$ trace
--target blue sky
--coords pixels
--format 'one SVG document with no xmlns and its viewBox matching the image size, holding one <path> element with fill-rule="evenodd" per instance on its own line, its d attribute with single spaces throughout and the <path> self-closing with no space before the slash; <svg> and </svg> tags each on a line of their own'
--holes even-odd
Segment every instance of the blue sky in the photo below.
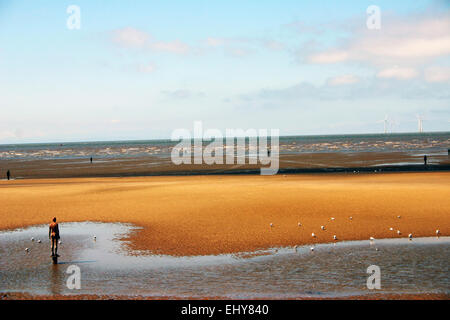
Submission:
<svg viewBox="0 0 450 320">
<path fill-rule="evenodd" d="M 173 129 L 192 128 L 194 120 L 202 120 L 205 128 L 269 128 L 279 128 L 281 134 L 329 134 L 383 132 L 383 119 L 388 115 L 390 132 L 417 132 L 417 114 L 425 119 L 423 125 L 425 131 L 448 131 L 450 127 L 450 7 L 447 1 L 114 1 L 2 1 L 0 8 L 0 143 L 169 138 Z M 69 30 L 65 24 L 69 16 L 66 10 L 69 5 L 77 5 L 81 11 L 81 30 Z M 379 6 L 381 15 L 381 29 L 368 30 L 366 8 L 371 5 Z"/>
</svg>

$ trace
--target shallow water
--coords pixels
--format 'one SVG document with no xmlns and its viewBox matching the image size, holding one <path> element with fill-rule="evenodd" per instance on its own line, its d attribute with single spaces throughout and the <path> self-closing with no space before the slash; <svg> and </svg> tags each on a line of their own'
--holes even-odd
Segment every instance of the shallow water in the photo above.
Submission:
<svg viewBox="0 0 450 320">
<path fill-rule="evenodd" d="M 297 252 L 292 248 L 274 248 L 250 257 L 242 258 L 249 255 L 229 255 L 186 257 L 175 257 L 155 255 L 130 255 L 122 239 L 135 226 L 124 224 L 98 223 L 65 223 L 60 226 L 63 242 L 59 250 L 60 257 L 57 266 L 51 263 L 47 226 L 39 226 L 12 231 L 0 232 L 0 292 L 20 291 L 38 294 L 81 294 L 163 296 L 191 297 L 224 296 L 233 298 L 284 297 L 333 297 L 379 293 L 450 293 L 450 283 L 448 266 L 450 261 L 450 237 L 406 239 L 393 239 L 375 240 L 372 244 L 368 240 L 315 245 L 314 253 L 310 251 L 310 246 L 297 247 Z M 366 288 L 367 267 L 374 264 L 381 268 L 381 290 L 370 290 Z M 69 276 L 66 271 L 70 265 L 77 265 L 81 271 L 81 290 L 69 290 L 65 284 Z M 25 250 L 26 246 L 30 249 L 29 254 Z"/>
</svg>

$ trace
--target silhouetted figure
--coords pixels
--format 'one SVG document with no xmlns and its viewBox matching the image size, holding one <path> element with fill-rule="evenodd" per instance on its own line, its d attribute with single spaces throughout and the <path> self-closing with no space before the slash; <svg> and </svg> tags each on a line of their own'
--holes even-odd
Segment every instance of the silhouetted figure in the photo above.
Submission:
<svg viewBox="0 0 450 320">
<path fill-rule="evenodd" d="M 7 170 L 7 180 L 10 180 L 10 170 Z"/>
<path fill-rule="evenodd" d="M 93 159 L 94 158 L 90 157 L 90 161 L 91 165 L 93 161 Z"/>
<path fill-rule="evenodd" d="M 270 147 L 269 149 L 268 147 L 267 153 L 268 157 L 270 157 L 271 151 Z"/>
<path fill-rule="evenodd" d="M 51 256 L 54 257 L 59 257 L 58 253 L 57 255 L 58 245 L 58 240 L 60 239 L 59 230 L 58 224 L 56 222 L 56 218 L 55 216 L 52 220 L 52 222 L 49 227 L 49 238 L 51 241 Z"/>
<path fill-rule="evenodd" d="M 427 165 L 427 157 L 428 156 L 424 155 L 424 165 Z"/>
</svg>

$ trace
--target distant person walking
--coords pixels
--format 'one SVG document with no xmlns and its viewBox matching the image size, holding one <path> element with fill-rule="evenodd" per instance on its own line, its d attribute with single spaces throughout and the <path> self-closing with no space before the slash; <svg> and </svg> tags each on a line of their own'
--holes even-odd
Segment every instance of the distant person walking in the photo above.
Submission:
<svg viewBox="0 0 450 320">
<path fill-rule="evenodd" d="M 427 165 L 427 157 L 428 156 L 424 155 L 424 165 Z"/>
<path fill-rule="evenodd" d="M 54 257 L 54 256 L 59 257 L 58 253 L 57 255 L 58 245 L 58 240 L 60 239 L 59 230 L 58 224 L 56 222 L 56 218 L 55 216 L 52 220 L 52 222 L 49 227 L 49 238 L 51 241 L 51 256 Z"/>
<path fill-rule="evenodd" d="M 91 165 L 93 161 L 93 159 L 94 158 L 90 157 L 90 161 Z"/>
<path fill-rule="evenodd" d="M 7 180 L 10 180 L 10 175 L 11 177 L 10 170 L 7 170 L 6 176 L 7 174 Z"/>
</svg>

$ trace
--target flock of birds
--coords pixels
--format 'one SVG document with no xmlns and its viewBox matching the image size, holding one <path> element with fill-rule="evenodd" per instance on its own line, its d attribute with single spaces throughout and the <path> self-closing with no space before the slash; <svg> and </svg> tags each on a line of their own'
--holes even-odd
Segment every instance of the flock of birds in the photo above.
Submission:
<svg viewBox="0 0 450 320">
<path fill-rule="evenodd" d="M 438 239 L 441 233 L 439 229 L 437 229 L 435 233 Z M 410 233 L 408 235 L 409 240 L 412 240 L 414 234 Z M 371 244 L 374 242 L 375 238 L 371 236 L 369 240 Z M 311 234 L 312 238 L 317 238 L 316 234 L 314 232 Z M 337 235 L 333 235 L 333 240 L 337 241 L 338 240 Z M 323 231 L 325 231 L 325 226 L 321 225 L 320 228 Z M 294 248 L 295 252 L 297 252 L 298 245 L 295 245 Z M 402 231 L 398 230 L 396 231 L 398 235 L 401 235 L 401 232 Z M 336 219 L 332 216 L 329 220 L 333 221 Z M 270 223 L 270 228 L 274 227 L 274 223 Z M 314 251 L 315 249 L 314 247 L 310 247 L 310 251 Z M 394 228 L 390 227 L 389 230 L 394 232 Z M 302 226 L 301 222 L 298 222 L 298 227 Z M 351 217 L 350 215 L 349 220 L 353 220 L 353 219 L 352 215 Z M 401 217 L 399 214 L 397 217 L 399 220 Z M 376 248 L 376 251 L 378 251 L 378 248 Z"/>
<path fill-rule="evenodd" d="M 30 252 L 30 248 L 26 247 L 25 250 L 26 253 L 29 253 Z M 39 239 L 37 239 L 36 241 L 39 245 L 40 244 L 43 242 Z M 34 237 L 31 237 L 31 242 L 35 242 L 35 240 Z M 95 240 L 96 242 L 97 238 L 94 234 L 93 239 L 94 242 Z M 62 241 L 60 239 L 58 242 L 59 245 L 62 245 Z"/>
<path fill-rule="evenodd" d="M 435 233 L 438 238 L 440 235 L 440 231 L 438 228 Z M 369 239 L 372 244 L 375 239 L 375 238 L 371 236 Z M 333 240 L 337 241 L 338 240 L 337 235 L 333 235 Z M 314 232 L 311 234 L 312 238 L 316 238 L 317 237 L 315 233 Z M 411 232 L 408 236 L 409 239 L 412 240 L 413 236 Z M 325 231 L 325 226 L 321 225 L 320 228 L 323 231 Z M 28 247 L 24 250 L 28 253 L 31 251 Z M 298 246 L 296 244 L 294 247 L 295 252 L 297 252 L 297 250 Z M 397 234 L 401 236 L 401 231 L 397 229 Z M 93 242 L 97 240 L 97 238 L 94 234 L 93 238 Z M 32 243 L 36 240 L 33 237 L 30 239 Z M 332 216 L 329 220 L 333 221 L 336 219 Z M 270 223 L 270 228 L 274 227 L 274 223 Z M 38 239 L 36 242 L 40 244 L 42 240 Z M 298 227 L 302 226 L 301 222 L 298 222 Z M 60 239 L 58 242 L 59 246 L 60 244 L 61 246 L 62 242 Z M 310 247 L 310 251 L 314 251 L 314 247 Z M 394 230 L 391 226 L 389 229 L 390 231 L 394 231 Z M 351 217 L 350 215 L 349 220 L 353 220 L 353 219 L 352 215 Z M 399 219 L 402 217 L 400 215 L 396 217 Z M 378 251 L 378 247 L 376 250 Z"/>
</svg>

